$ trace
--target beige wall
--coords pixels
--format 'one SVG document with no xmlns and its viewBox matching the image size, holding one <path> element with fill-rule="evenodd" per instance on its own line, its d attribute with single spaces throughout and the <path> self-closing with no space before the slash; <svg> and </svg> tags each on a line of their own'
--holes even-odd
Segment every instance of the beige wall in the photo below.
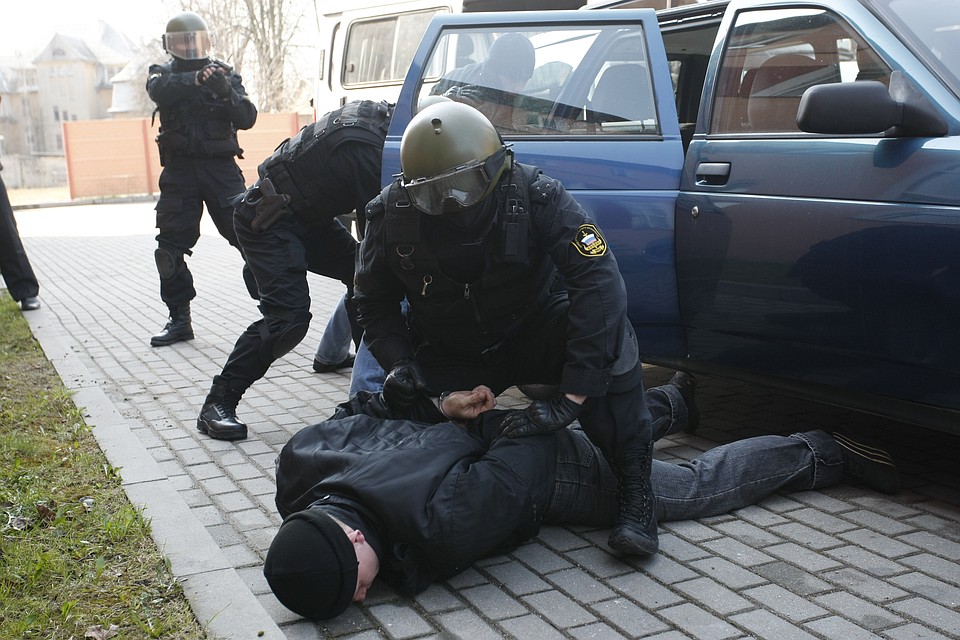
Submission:
<svg viewBox="0 0 960 640">
<path fill-rule="evenodd" d="M 68 182 L 71 199 L 93 197 L 158 193 L 158 181 L 161 169 L 155 140 L 158 130 L 158 122 L 151 126 L 150 118 L 124 118 L 109 120 L 72 121 L 63 123 Z M 285 139 L 293 135 L 311 120 L 310 116 L 294 114 L 265 114 L 261 113 L 253 130 L 239 131 L 239 142 L 244 151 L 244 158 L 237 160 L 248 186 L 257 178 L 256 168 Z"/>
</svg>

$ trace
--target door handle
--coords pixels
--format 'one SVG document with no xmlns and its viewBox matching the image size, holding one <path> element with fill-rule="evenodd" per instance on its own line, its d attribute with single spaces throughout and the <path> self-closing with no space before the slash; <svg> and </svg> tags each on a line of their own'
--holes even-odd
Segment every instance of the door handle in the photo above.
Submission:
<svg viewBox="0 0 960 640">
<path fill-rule="evenodd" d="M 722 186 L 726 184 L 729 178 L 730 170 L 730 163 L 720 162 L 702 162 L 697 165 L 696 172 L 696 184 L 704 186 Z"/>
</svg>

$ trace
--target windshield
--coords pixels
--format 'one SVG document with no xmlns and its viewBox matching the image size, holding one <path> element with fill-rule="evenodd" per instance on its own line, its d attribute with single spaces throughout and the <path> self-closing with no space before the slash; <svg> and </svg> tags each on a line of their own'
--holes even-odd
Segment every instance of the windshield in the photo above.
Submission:
<svg viewBox="0 0 960 640">
<path fill-rule="evenodd" d="M 905 42 L 944 82 L 954 94 L 960 97 L 960 3 L 955 0 L 927 0 L 920 2 L 913 0 L 870 0 L 869 3 L 894 29 L 902 34 Z"/>
</svg>

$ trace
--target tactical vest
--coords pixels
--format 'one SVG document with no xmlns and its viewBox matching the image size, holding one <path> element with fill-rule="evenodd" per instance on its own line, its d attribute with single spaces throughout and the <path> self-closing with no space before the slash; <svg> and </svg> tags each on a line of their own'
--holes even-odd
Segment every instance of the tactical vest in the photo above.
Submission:
<svg viewBox="0 0 960 640">
<path fill-rule="evenodd" d="M 553 181 L 539 177 L 538 169 L 517 164 L 513 171 L 506 173 L 496 188 L 497 212 L 486 243 L 484 272 L 478 281 L 463 284 L 448 278 L 441 270 L 437 256 L 428 243 L 421 242 L 421 213 L 407 202 L 404 190 L 395 181 L 383 193 L 386 258 L 393 272 L 404 284 L 411 309 L 411 322 L 414 332 L 422 336 L 421 326 L 430 327 L 428 342 L 455 352 L 470 354 L 484 353 L 497 349 L 508 339 L 519 332 L 529 317 L 545 304 L 555 282 L 555 266 L 549 255 L 538 249 L 531 217 L 541 215 L 552 191 Z M 531 193 L 537 198 L 536 208 L 531 210 Z"/>
<path fill-rule="evenodd" d="M 156 141 L 159 147 L 161 162 L 164 166 L 176 157 L 209 158 L 242 157 L 236 130 L 233 125 L 228 104 L 215 98 L 202 89 L 173 104 L 157 107 L 161 125 Z M 175 60 L 163 66 L 173 73 L 183 72 L 183 64 Z"/>
<path fill-rule="evenodd" d="M 277 191 L 290 196 L 289 206 L 299 218 L 311 210 L 345 210 L 354 209 L 348 193 L 342 195 L 324 188 L 324 182 L 316 177 L 324 175 L 328 161 L 336 152 L 337 147 L 347 142 L 356 141 L 376 146 L 382 149 L 393 111 L 393 105 L 383 101 L 354 101 L 323 116 L 315 122 L 302 128 L 295 136 L 284 141 L 275 150 L 273 154 L 258 167 L 259 178 L 269 177 Z M 343 198 L 345 202 L 339 202 L 337 198 Z"/>
</svg>

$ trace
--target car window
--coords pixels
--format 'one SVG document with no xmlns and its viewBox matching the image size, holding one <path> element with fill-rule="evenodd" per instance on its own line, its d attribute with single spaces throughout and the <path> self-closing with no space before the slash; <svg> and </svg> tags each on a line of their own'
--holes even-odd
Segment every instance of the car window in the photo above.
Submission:
<svg viewBox="0 0 960 640">
<path fill-rule="evenodd" d="M 738 13 L 725 49 L 717 81 L 711 121 L 711 133 L 722 134 L 761 133 L 800 133 L 796 120 L 800 99 L 806 89 L 817 84 L 871 80 L 889 83 L 890 67 L 843 21 L 832 12 L 820 9 L 804 8 L 742 11 Z"/>
<path fill-rule="evenodd" d="M 660 129 L 650 74 L 646 44 L 640 24 L 620 25 L 602 26 L 553 26 L 549 28 L 511 31 L 486 29 L 448 29 L 441 35 L 426 65 L 418 95 L 419 100 L 439 95 L 470 104 L 485 113 L 505 137 L 518 135 L 561 136 L 659 135 Z"/>
<path fill-rule="evenodd" d="M 349 86 L 402 83 L 419 42 L 431 19 L 440 9 L 424 10 L 354 22 L 350 27 L 345 42 L 344 65 L 342 71 L 342 85 Z"/>
</svg>

